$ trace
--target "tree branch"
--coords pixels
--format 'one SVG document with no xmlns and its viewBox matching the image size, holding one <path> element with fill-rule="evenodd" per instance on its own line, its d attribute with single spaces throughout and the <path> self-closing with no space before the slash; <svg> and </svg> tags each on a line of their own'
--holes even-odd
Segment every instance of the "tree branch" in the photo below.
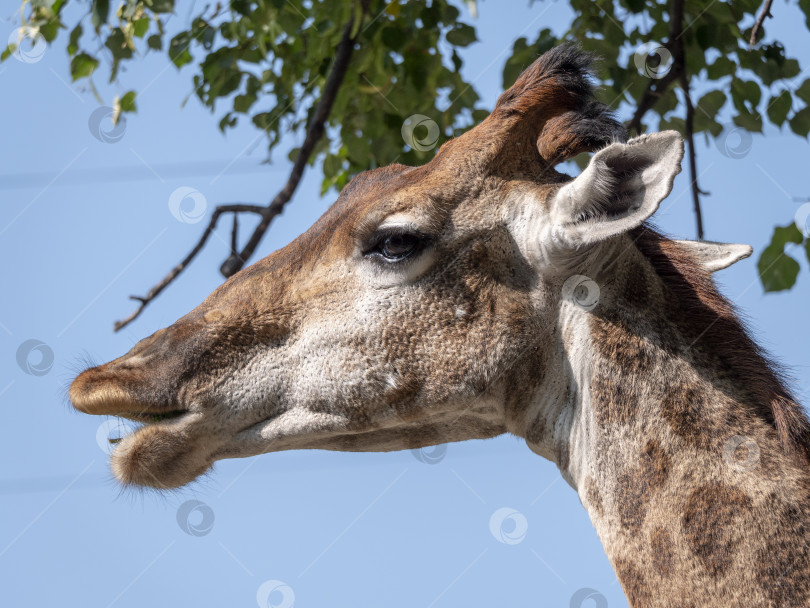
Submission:
<svg viewBox="0 0 810 608">
<path fill-rule="evenodd" d="M 685 74 L 681 77 L 681 84 L 684 94 L 686 107 L 685 134 L 688 144 L 690 176 L 692 194 L 694 210 L 696 218 L 697 234 L 698 240 L 703 240 L 704 234 L 703 222 L 700 198 L 700 194 L 706 194 L 698 187 L 697 176 L 697 167 L 696 152 L 694 142 L 694 107 L 691 99 L 689 81 Z"/>
<path fill-rule="evenodd" d="M 253 213 L 263 215 L 265 207 L 260 205 L 238 204 L 231 204 L 216 207 L 205 230 L 196 244 L 187 256 L 178 264 L 157 284 L 144 296 L 133 295 L 129 297 L 141 303 L 134 312 L 124 319 L 115 322 L 114 331 L 118 331 L 136 319 L 147 305 L 161 293 L 190 263 L 202 249 L 216 226 L 220 216 L 225 213 L 234 213 L 234 218 L 239 213 Z"/>
<path fill-rule="evenodd" d="M 633 131 L 637 134 L 641 134 L 642 120 L 647 111 L 653 108 L 672 83 L 679 79 L 685 71 L 685 64 L 682 37 L 683 31 L 683 12 L 684 4 L 683 0 L 673 0 L 671 5 L 670 24 L 666 47 L 673 55 L 673 64 L 668 73 L 659 79 L 651 79 L 638 102 L 633 117 L 625 123 L 628 133 Z"/>
<path fill-rule="evenodd" d="M 640 135 L 642 126 L 641 122 L 646 112 L 653 108 L 669 87 L 678 77 L 679 67 L 675 63 L 669 71 L 662 79 L 651 79 L 641 97 L 637 105 L 636 110 L 632 118 L 625 123 L 628 132 L 634 132 Z"/>
<path fill-rule="evenodd" d="M 756 43 L 756 38 L 766 18 L 773 17 L 771 10 L 773 0 L 766 0 L 761 11 L 752 28 L 749 43 L 749 49 L 752 49 Z"/>
<path fill-rule="evenodd" d="M 229 277 L 241 269 L 254 252 L 275 217 L 279 215 L 292 197 L 302 177 L 307 163 L 325 132 L 325 123 L 329 116 L 348 69 L 357 34 L 352 37 L 353 25 L 353 18 L 346 26 L 336 52 L 336 56 L 319 101 L 308 125 L 304 141 L 299 151 L 288 179 L 284 187 L 267 206 L 249 205 L 228 205 L 217 207 L 214 211 L 207 227 L 190 253 L 144 296 L 130 296 L 141 304 L 132 314 L 114 324 L 114 331 L 118 331 L 136 319 L 147 305 L 157 297 L 190 263 L 203 247 L 214 229 L 221 214 L 230 212 L 234 212 L 234 224 L 232 232 L 232 252 L 220 269 L 224 276 Z M 242 212 L 256 213 L 262 218 L 240 253 L 236 252 L 235 236 L 237 228 L 236 214 Z"/>
<path fill-rule="evenodd" d="M 701 191 L 697 181 L 697 169 L 696 152 L 694 144 L 694 105 L 691 98 L 690 89 L 690 82 L 686 67 L 686 61 L 684 45 L 682 40 L 683 28 L 684 0 L 673 0 L 671 7 L 670 36 L 671 49 L 673 54 L 673 72 L 677 72 L 681 87 L 683 91 L 686 108 L 685 127 L 685 136 L 688 142 L 691 185 L 694 209 L 696 217 L 697 235 L 699 240 L 703 240 L 703 221 L 700 200 Z"/>
<path fill-rule="evenodd" d="M 326 121 L 331 111 L 348 68 L 354 48 L 355 39 L 352 35 L 353 24 L 351 20 L 347 25 L 337 49 L 335 61 L 326 82 L 321 98 L 309 123 L 304 141 L 299 151 L 287 182 L 270 204 L 266 207 L 260 222 L 240 253 L 227 261 L 220 269 L 224 276 L 229 277 L 241 269 L 253 253 L 275 217 L 280 214 L 293 195 L 303 175 L 306 165 L 316 146 L 324 134 Z"/>
</svg>

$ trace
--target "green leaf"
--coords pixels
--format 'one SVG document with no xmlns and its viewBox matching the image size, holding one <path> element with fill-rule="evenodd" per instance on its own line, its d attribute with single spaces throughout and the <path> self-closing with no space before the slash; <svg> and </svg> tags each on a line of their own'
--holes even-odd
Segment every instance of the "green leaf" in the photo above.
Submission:
<svg viewBox="0 0 810 608">
<path fill-rule="evenodd" d="M 15 52 L 17 48 L 17 44 L 9 44 L 6 48 L 0 55 L 0 63 L 6 60 Z"/>
<path fill-rule="evenodd" d="M 699 100 L 696 107 L 696 111 L 703 114 L 704 116 L 714 119 L 720 109 L 724 106 L 727 100 L 726 94 L 719 90 L 715 90 L 707 93 Z"/>
<path fill-rule="evenodd" d="M 753 81 L 745 81 L 734 77 L 731 88 L 732 98 L 737 102 L 748 102 L 752 108 L 758 104 L 761 98 L 761 90 L 759 85 Z"/>
<path fill-rule="evenodd" d="M 174 0 L 146 0 L 146 3 L 151 9 L 154 13 L 170 13 L 174 11 Z"/>
<path fill-rule="evenodd" d="M 810 0 L 799 0 L 798 4 L 805 16 L 806 25 L 810 30 Z"/>
<path fill-rule="evenodd" d="M 93 57 L 85 53 L 80 53 L 71 59 L 70 68 L 73 82 L 81 78 L 88 77 L 92 74 L 99 65 L 99 61 Z"/>
<path fill-rule="evenodd" d="M 106 24 L 109 12 L 109 0 L 93 0 L 91 10 L 91 21 L 95 28 L 96 32 L 98 32 L 102 25 Z"/>
<path fill-rule="evenodd" d="M 121 28 L 115 27 L 107 38 L 105 45 L 112 53 L 113 59 L 110 77 L 110 82 L 113 82 L 116 78 L 121 59 L 122 60 L 130 59 L 133 55 L 133 51 L 127 36 Z"/>
<path fill-rule="evenodd" d="M 241 94 L 234 97 L 233 106 L 234 111 L 241 113 L 246 113 L 257 99 L 256 95 Z"/>
<path fill-rule="evenodd" d="M 800 268 L 798 262 L 784 252 L 785 246 L 789 243 L 800 244 L 804 237 L 794 222 L 784 227 L 775 227 L 771 242 L 763 251 L 758 262 L 758 269 L 765 292 L 779 291 L 789 289 L 794 285 Z"/>
<path fill-rule="evenodd" d="M 803 137 L 807 137 L 810 132 L 810 105 L 793 114 L 795 115 L 789 119 L 789 124 L 793 132 Z"/>
<path fill-rule="evenodd" d="M 406 33 L 403 29 L 393 26 L 389 26 L 382 29 L 381 34 L 381 38 L 386 47 L 396 51 L 401 50 L 405 45 L 408 38 Z"/>
<path fill-rule="evenodd" d="M 71 32 L 67 49 L 69 55 L 72 56 L 78 51 L 78 44 L 82 34 L 83 30 L 81 23 L 78 23 L 75 27 Z"/>
<path fill-rule="evenodd" d="M 762 132 L 762 117 L 759 115 L 745 111 L 743 111 L 733 117 L 733 121 L 736 125 L 744 128 L 749 131 L 760 133 Z"/>
<path fill-rule="evenodd" d="M 810 78 L 808 78 L 794 91 L 797 96 L 805 102 L 810 103 Z"/>
<path fill-rule="evenodd" d="M 771 122 L 779 126 L 781 126 L 785 121 L 792 106 L 792 98 L 788 90 L 783 90 L 779 95 L 771 97 L 767 110 L 768 117 Z"/>
<path fill-rule="evenodd" d="M 53 18 L 48 20 L 48 22 L 39 27 L 39 32 L 47 42 L 51 42 L 56 39 L 59 29 L 63 27 L 58 18 Z"/>
<path fill-rule="evenodd" d="M 147 39 L 147 44 L 150 49 L 161 51 L 162 47 L 162 37 L 158 34 L 152 34 Z"/>
<path fill-rule="evenodd" d="M 135 103 L 136 95 L 135 91 L 129 91 L 120 98 L 119 103 L 121 112 L 136 112 L 136 107 Z"/>
<path fill-rule="evenodd" d="M 219 122 L 219 127 L 220 131 L 225 132 L 226 129 L 234 127 L 237 123 L 238 118 L 231 113 L 227 113 Z"/>
<path fill-rule="evenodd" d="M 773 292 L 786 290 L 791 288 L 795 284 L 800 268 L 798 262 L 778 248 L 769 245 L 762 253 L 757 264 L 762 284 L 765 292 Z"/>
<path fill-rule="evenodd" d="M 734 62 L 724 55 L 720 55 L 713 63 L 707 66 L 707 74 L 710 79 L 716 80 L 734 73 L 737 67 Z"/>
<path fill-rule="evenodd" d="M 149 29 L 150 21 L 149 17 L 143 17 L 132 22 L 133 28 L 133 34 L 137 37 L 142 38 Z"/>
<path fill-rule="evenodd" d="M 465 47 L 477 40 L 475 29 L 471 26 L 463 23 L 458 23 L 453 29 L 447 32 L 446 37 L 448 43 L 457 46 Z"/>
<path fill-rule="evenodd" d="M 190 33 L 186 31 L 177 35 L 171 40 L 168 52 L 170 58 L 176 67 L 179 68 L 191 62 L 193 59 L 189 51 L 189 47 L 191 42 L 191 37 Z"/>
<path fill-rule="evenodd" d="M 803 239 L 803 235 L 794 222 L 784 227 L 775 226 L 772 238 L 771 245 L 775 245 L 783 249 L 786 244 L 789 243 L 800 244 Z"/>
</svg>

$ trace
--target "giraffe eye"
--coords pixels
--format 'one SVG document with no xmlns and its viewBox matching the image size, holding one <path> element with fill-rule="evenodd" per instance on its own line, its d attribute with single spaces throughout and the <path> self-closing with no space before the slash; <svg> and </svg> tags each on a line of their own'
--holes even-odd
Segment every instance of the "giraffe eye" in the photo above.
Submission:
<svg viewBox="0 0 810 608">
<path fill-rule="evenodd" d="M 374 246 L 365 253 L 368 255 L 373 255 L 381 258 L 387 262 L 400 262 L 420 252 L 424 247 L 426 243 L 426 238 L 420 234 L 409 232 L 395 232 L 381 235 Z"/>
</svg>

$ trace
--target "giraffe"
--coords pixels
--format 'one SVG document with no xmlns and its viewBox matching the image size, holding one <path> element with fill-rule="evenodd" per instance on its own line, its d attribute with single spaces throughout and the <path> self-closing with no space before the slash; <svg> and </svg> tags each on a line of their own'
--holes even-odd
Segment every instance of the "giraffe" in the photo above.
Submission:
<svg viewBox="0 0 810 608">
<path fill-rule="evenodd" d="M 388 451 L 511 434 L 524 438 L 530 450 L 552 461 L 581 498 L 632 607 L 737 606 L 810 606 L 810 424 L 776 369 L 750 337 L 728 301 L 716 289 L 711 274 L 751 254 L 749 246 L 670 240 L 647 223 L 671 190 L 683 157 L 683 141 L 676 132 L 651 133 L 627 140 L 623 127 L 595 97 L 589 78 L 591 57 L 570 44 L 542 54 L 499 99 L 491 115 L 472 130 L 446 142 L 426 165 L 415 167 L 393 165 L 358 174 L 319 221 L 292 243 L 231 277 L 189 314 L 142 341 L 122 357 L 79 373 L 68 391 L 74 408 L 89 414 L 122 416 L 145 424 L 119 442 L 111 456 L 111 468 L 121 483 L 164 489 L 182 487 L 210 469 L 214 461 L 293 449 Z M 559 163 L 583 152 L 594 152 L 586 169 L 574 179 L 555 170 Z"/>
</svg>

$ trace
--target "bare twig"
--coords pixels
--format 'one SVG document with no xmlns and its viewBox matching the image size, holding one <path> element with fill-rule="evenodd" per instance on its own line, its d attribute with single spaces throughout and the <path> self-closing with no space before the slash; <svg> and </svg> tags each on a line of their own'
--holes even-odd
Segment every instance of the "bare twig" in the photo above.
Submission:
<svg viewBox="0 0 810 608">
<path fill-rule="evenodd" d="M 267 206 L 250 205 L 228 205 L 217 207 L 214 211 L 207 227 L 190 253 L 144 296 L 130 296 L 141 304 L 132 314 L 114 324 L 114 330 L 118 331 L 136 319 L 147 305 L 157 297 L 186 267 L 196 256 L 205 244 L 216 225 L 221 213 L 234 212 L 234 225 L 232 231 L 232 252 L 220 269 L 227 278 L 241 269 L 254 252 L 275 217 L 279 215 L 292 197 L 299 184 L 308 161 L 325 132 L 325 123 L 328 118 L 346 74 L 354 48 L 357 33 L 352 37 L 353 19 L 346 26 L 336 52 L 336 56 L 319 101 L 307 128 L 304 142 L 300 148 L 287 182 L 283 188 Z M 236 251 L 237 213 L 246 212 L 257 214 L 262 218 L 241 252 Z"/>
<path fill-rule="evenodd" d="M 234 213 L 234 217 L 239 213 L 248 213 L 263 214 L 265 207 L 260 205 L 238 204 L 230 204 L 216 207 L 206 228 L 197 243 L 187 256 L 178 264 L 157 284 L 144 296 L 130 296 L 131 299 L 138 301 L 140 305 L 134 312 L 124 319 L 115 322 L 113 331 L 118 331 L 137 318 L 146 306 L 164 290 L 190 263 L 202 249 L 216 226 L 220 216 L 225 213 Z"/>
<path fill-rule="evenodd" d="M 752 49 L 756 43 L 757 36 L 766 18 L 773 17 L 771 10 L 773 0 L 766 0 L 752 28 L 749 43 L 749 49 Z"/>
</svg>

